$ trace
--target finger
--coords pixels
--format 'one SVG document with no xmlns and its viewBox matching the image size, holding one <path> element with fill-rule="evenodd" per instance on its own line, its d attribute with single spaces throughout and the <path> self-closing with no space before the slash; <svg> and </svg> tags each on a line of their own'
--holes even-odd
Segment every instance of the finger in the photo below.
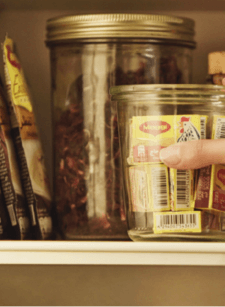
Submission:
<svg viewBox="0 0 225 307">
<path fill-rule="evenodd" d="M 225 139 L 220 139 L 218 140 L 198 140 L 186 142 L 178 143 L 165 148 L 160 151 L 160 160 L 168 166 L 173 168 L 180 169 L 197 169 L 208 165 L 215 164 L 225 164 Z"/>
</svg>

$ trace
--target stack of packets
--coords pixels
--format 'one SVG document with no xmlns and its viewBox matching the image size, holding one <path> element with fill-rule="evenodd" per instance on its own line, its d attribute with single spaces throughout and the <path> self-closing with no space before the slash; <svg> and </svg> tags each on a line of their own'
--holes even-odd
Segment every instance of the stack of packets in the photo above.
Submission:
<svg viewBox="0 0 225 307">
<path fill-rule="evenodd" d="M 199 177 L 197 185 L 195 201 L 195 207 L 204 211 L 210 214 L 215 216 L 213 225 L 213 229 L 217 230 L 219 225 L 221 231 L 225 231 L 225 215 L 220 217 L 220 213 L 225 211 L 225 165 L 219 164 L 208 166 L 199 170 Z M 215 140 L 225 138 L 225 116 L 219 115 L 214 115 L 213 117 L 211 139 Z"/>
<path fill-rule="evenodd" d="M 30 96 L 21 65 L 13 50 L 13 41 L 6 36 L 3 46 L 3 54 L 6 92 L 1 82 L 0 87 L 0 239 L 12 239 L 16 240 L 35 239 L 42 240 L 52 238 L 53 233 L 52 228 L 51 208 L 52 204 L 49 186 L 43 159 L 43 154 L 40 141 L 38 135 Z"/>
<path fill-rule="evenodd" d="M 130 190 L 130 210 L 136 214 L 140 213 L 149 212 L 153 213 L 153 232 L 157 234 L 175 232 L 194 232 L 199 233 L 203 231 L 221 231 L 221 224 L 220 211 L 225 211 L 225 166 L 215 165 L 200 170 L 178 170 L 169 168 L 160 161 L 159 154 L 161 149 L 176 143 L 202 139 L 206 139 L 207 116 L 192 114 L 188 115 L 143 116 L 135 116 L 130 119 L 129 144 L 128 171 Z M 214 116 L 213 123 L 213 138 L 220 138 L 225 130 L 225 117 L 219 116 Z"/>
</svg>

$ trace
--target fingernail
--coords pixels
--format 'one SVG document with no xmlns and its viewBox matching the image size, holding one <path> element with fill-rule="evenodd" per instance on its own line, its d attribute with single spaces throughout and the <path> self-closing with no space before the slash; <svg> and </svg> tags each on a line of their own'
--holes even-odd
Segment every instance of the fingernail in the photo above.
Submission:
<svg viewBox="0 0 225 307">
<path fill-rule="evenodd" d="M 160 153 L 160 159 L 163 163 L 171 165 L 177 165 L 181 160 L 179 146 L 175 145 L 172 145 L 168 147 L 161 150 Z"/>
</svg>

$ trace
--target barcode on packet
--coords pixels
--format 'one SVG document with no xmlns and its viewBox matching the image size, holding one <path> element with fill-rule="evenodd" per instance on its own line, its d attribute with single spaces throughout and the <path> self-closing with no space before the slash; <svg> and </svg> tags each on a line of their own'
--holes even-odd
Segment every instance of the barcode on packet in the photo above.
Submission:
<svg viewBox="0 0 225 307">
<path fill-rule="evenodd" d="M 201 117 L 200 120 L 200 133 L 201 139 L 206 139 L 206 117 Z"/>
<path fill-rule="evenodd" d="M 191 189 L 191 178 L 190 170 L 176 170 L 176 205 L 177 209 L 184 208 L 188 208 L 190 207 Z"/>
<path fill-rule="evenodd" d="M 218 118 L 216 123 L 215 134 L 215 139 L 220 139 L 225 138 L 225 118 Z"/>
<path fill-rule="evenodd" d="M 163 213 L 155 212 L 154 215 L 154 232 L 156 233 L 171 232 L 200 232 L 201 230 L 201 213 L 199 212 L 179 212 Z"/>
<path fill-rule="evenodd" d="M 162 209 L 166 209 L 169 205 L 168 178 L 168 170 L 166 166 L 159 166 L 157 167 L 152 167 L 151 170 L 151 188 L 152 194 L 153 208 L 158 210 Z"/>
</svg>

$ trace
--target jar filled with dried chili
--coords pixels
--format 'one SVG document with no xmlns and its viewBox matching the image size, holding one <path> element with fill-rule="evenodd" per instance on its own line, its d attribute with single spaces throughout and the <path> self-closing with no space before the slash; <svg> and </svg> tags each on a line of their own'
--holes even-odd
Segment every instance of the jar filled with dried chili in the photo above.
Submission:
<svg viewBox="0 0 225 307">
<path fill-rule="evenodd" d="M 195 47 L 194 36 L 194 22 L 190 19 L 170 16 L 135 14 L 102 14 L 98 15 L 83 15 L 59 17 L 47 21 L 47 44 L 50 49 L 54 135 L 53 139 L 54 147 L 54 191 L 58 226 L 64 239 L 128 239 L 126 228 L 126 220 L 123 205 L 123 187 L 121 171 L 116 108 L 114 104 L 110 103 L 109 92 L 110 87 L 116 85 L 163 83 L 190 83 L 192 72 L 192 52 Z"/>
</svg>

